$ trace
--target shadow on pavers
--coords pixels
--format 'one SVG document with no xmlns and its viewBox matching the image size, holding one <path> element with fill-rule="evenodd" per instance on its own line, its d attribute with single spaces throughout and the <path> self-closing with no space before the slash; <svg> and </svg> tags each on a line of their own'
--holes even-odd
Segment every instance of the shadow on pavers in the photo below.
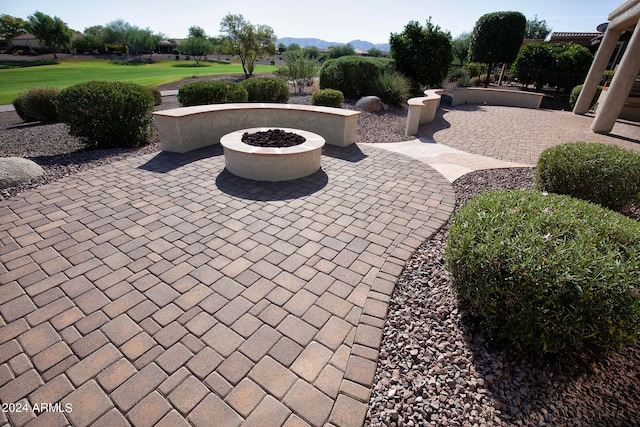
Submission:
<svg viewBox="0 0 640 427">
<path fill-rule="evenodd" d="M 256 181 L 235 176 L 225 168 L 216 179 L 216 186 L 223 192 L 229 195 L 248 200 L 263 201 L 281 201 L 294 199 L 310 195 L 323 189 L 328 183 L 329 179 L 326 173 L 321 169 L 309 176 L 289 181 L 272 182 Z"/>
<path fill-rule="evenodd" d="M 138 168 L 141 169 L 158 173 L 167 173 L 174 170 L 191 163 L 208 158 L 215 157 L 223 155 L 223 147 L 219 144 L 215 144 L 213 145 L 190 151 L 186 153 L 175 153 L 163 151 L 159 153 L 147 162 Z"/>
</svg>

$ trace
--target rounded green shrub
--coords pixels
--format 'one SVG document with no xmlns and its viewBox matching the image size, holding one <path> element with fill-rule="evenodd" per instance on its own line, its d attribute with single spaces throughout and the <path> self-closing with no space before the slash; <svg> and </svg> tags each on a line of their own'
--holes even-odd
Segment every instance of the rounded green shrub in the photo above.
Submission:
<svg viewBox="0 0 640 427">
<path fill-rule="evenodd" d="M 344 96 L 342 92 L 338 90 L 332 89 L 322 89 L 312 94 L 311 101 L 312 105 L 333 107 L 339 108 L 344 101 Z"/>
<path fill-rule="evenodd" d="M 411 84 L 410 80 L 397 71 L 385 69 L 376 77 L 371 81 L 370 90 L 370 94 L 379 97 L 383 102 L 398 106 L 403 105 L 411 95 Z"/>
<path fill-rule="evenodd" d="M 158 106 L 162 104 L 162 96 L 160 90 L 154 87 L 150 87 L 148 88 L 154 98 L 154 106 Z"/>
<path fill-rule="evenodd" d="M 557 145 L 544 150 L 539 157 L 536 169 L 536 185 L 541 190 L 555 193 L 568 195 L 593 202 L 614 210 L 620 211 L 637 201 L 640 194 L 640 153 L 615 146 L 596 143 L 577 142 Z"/>
<path fill-rule="evenodd" d="M 582 90 L 583 85 L 581 84 L 574 87 L 570 93 L 569 100 L 569 104 L 571 109 L 573 109 Z M 598 100 L 603 89 L 603 86 L 598 86 L 595 94 L 589 106 L 593 106 Z"/>
<path fill-rule="evenodd" d="M 123 82 L 92 81 L 74 85 L 62 90 L 58 97 L 60 119 L 68 126 L 70 135 L 78 136 L 89 149 L 133 148 L 147 144 L 153 133 L 153 116 L 154 98 L 148 88 L 136 84 Z"/>
<path fill-rule="evenodd" d="M 319 80 L 321 89 L 334 89 L 339 90 L 348 98 L 355 98 L 370 94 L 371 82 L 385 69 L 391 69 L 393 66 L 393 60 L 386 58 L 374 58 L 355 56 L 344 56 L 339 58 L 329 60 L 324 63 L 319 72 Z"/>
<path fill-rule="evenodd" d="M 452 220 L 445 252 L 445 261 L 451 276 L 451 283 L 463 308 L 480 320 L 482 326 L 496 343 L 537 356 L 552 354 L 559 356 L 592 356 L 611 352 L 623 345 L 637 341 L 640 327 L 640 223 L 601 206 L 567 196 L 532 191 L 512 190 L 492 193 L 484 193 L 465 203 Z"/>
<path fill-rule="evenodd" d="M 207 81 L 200 81 L 189 83 L 180 87 L 178 93 L 178 100 L 182 106 L 187 106 L 242 102 L 247 102 L 248 98 L 248 92 L 244 87 L 236 83 L 232 82 L 216 80 L 211 80 Z"/>
<path fill-rule="evenodd" d="M 248 102 L 286 103 L 290 97 L 289 87 L 285 80 L 269 77 L 255 77 L 244 80 L 239 84 L 246 89 L 248 93 Z"/>
<path fill-rule="evenodd" d="M 20 118 L 26 122 L 33 122 L 35 121 L 46 122 L 58 121 L 57 101 L 57 97 L 59 93 L 59 89 L 52 87 L 35 87 L 19 94 L 17 98 L 13 101 L 13 105 Z"/>
</svg>

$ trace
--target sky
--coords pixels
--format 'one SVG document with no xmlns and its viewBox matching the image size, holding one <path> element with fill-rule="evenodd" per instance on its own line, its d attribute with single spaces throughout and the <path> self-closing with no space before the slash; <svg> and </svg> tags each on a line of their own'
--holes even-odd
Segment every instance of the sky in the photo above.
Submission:
<svg viewBox="0 0 640 427">
<path fill-rule="evenodd" d="M 390 33 L 400 33 L 408 22 L 414 20 L 424 24 L 431 16 L 431 22 L 455 37 L 472 30 L 478 18 L 487 13 L 499 11 L 520 11 L 530 20 L 536 16 L 556 32 L 595 32 L 598 25 L 607 21 L 608 14 L 622 4 L 624 0 L 512 0 L 508 1 L 498 0 L 325 0 L 318 1 L 290 0 L 188 0 L 183 2 L 172 0 L 110 0 L 106 1 L 78 0 L 0 0 L 0 13 L 26 19 L 36 11 L 61 18 L 70 28 L 81 32 L 87 27 L 106 24 L 120 18 L 130 24 L 164 34 L 170 38 L 183 38 L 187 36 L 188 28 L 195 25 L 203 28 L 209 36 L 218 36 L 221 19 L 229 13 L 242 15 L 253 24 L 263 24 L 272 27 L 277 37 L 316 38 L 332 42 L 343 43 L 358 39 L 376 43 L 388 43 Z"/>
</svg>

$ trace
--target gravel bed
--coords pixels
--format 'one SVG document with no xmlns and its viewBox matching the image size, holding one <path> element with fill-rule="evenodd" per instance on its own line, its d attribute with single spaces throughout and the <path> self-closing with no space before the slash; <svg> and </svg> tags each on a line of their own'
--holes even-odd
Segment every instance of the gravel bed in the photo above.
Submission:
<svg viewBox="0 0 640 427">
<path fill-rule="evenodd" d="M 447 232 L 446 226 L 419 248 L 403 271 L 392 296 L 366 421 L 367 426 L 583 426 L 640 426 L 640 345 L 631 346 L 608 358 L 587 365 L 560 366 L 550 361 L 536 361 L 491 348 L 483 334 L 467 321 L 451 289 L 443 258 Z M 480 192 L 513 188 L 532 189 L 533 168 L 517 168 L 474 172 L 463 176 L 454 183 L 458 205 Z"/>
<path fill-rule="evenodd" d="M 366 421 L 366 426 L 490 426 L 494 425 L 557 426 L 636 426 L 640 417 L 640 345 L 629 347 L 616 355 L 592 364 L 564 368 L 513 356 L 489 347 L 483 334 L 467 323 L 450 288 L 442 260 L 447 231 L 446 226 L 419 248 L 406 266 L 393 295 L 384 331 L 377 372 Z M 161 149 L 156 136 L 147 147 L 130 150 L 84 151 L 77 139 L 69 136 L 64 124 L 23 124 L 15 113 L 0 113 L 0 156 L 20 156 L 32 159 L 45 168 L 45 176 L 29 184 L 0 191 L 0 200 L 68 175 L 129 157 L 157 152 Z M 510 188 L 531 188 L 533 168 L 520 168 L 473 172 L 454 182 L 458 204 L 482 191 Z M 378 113 L 362 113 L 358 119 L 357 142 L 391 142 L 405 140 L 404 132 L 406 109 L 391 109 Z M 159 110 L 178 107 L 176 97 L 165 97 Z M 309 104 L 309 95 L 294 95 L 289 102 Z M 355 100 L 348 100 L 343 107 L 355 109 Z"/>
</svg>

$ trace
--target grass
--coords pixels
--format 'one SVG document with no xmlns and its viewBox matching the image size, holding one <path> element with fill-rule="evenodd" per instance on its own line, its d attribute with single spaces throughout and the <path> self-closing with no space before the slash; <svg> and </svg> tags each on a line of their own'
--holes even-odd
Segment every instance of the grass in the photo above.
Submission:
<svg viewBox="0 0 640 427">
<path fill-rule="evenodd" d="M 61 60 L 59 64 L 20 68 L 10 68 L 0 69 L 0 105 L 10 104 L 20 92 L 33 87 L 44 86 L 63 88 L 85 81 L 95 80 L 131 82 L 145 86 L 156 86 L 196 76 L 206 76 L 226 74 L 243 74 L 241 64 L 217 63 L 211 63 L 206 67 L 175 67 L 176 61 L 165 61 L 133 67 L 120 64 L 115 64 L 107 60 L 69 59 L 71 60 Z M 254 73 L 271 72 L 276 67 L 268 65 L 256 65 Z"/>
</svg>

